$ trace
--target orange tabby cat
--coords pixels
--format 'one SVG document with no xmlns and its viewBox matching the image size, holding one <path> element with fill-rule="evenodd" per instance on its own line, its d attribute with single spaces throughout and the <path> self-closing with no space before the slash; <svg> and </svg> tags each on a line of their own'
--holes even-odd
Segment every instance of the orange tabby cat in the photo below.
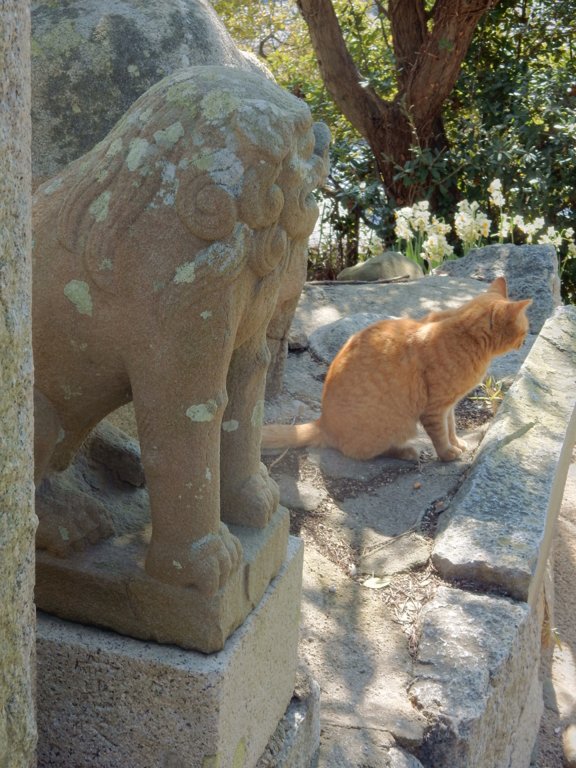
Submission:
<svg viewBox="0 0 576 768">
<path fill-rule="evenodd" d="M 505 278 L 495 279 L 486 291 L 457 309 L 431 313 L 421 320 L 406 318 L 380 321 L 353 335 L 340 350 L 329 368 L 324 385 L 321 417 L 316 421 L 299 425 L 268 425 L 263 427 L 262 446 L 268 448 L 315 446 L 334 447 L 353 459 L 368 459 L 381 454 L 407 459 L 417 459 L 417 452 L 408 443 L 415 436 L 419 420 L 430 437 L 441 461 L 452 461 L 467 447 L 455 433 L 454 407 L 461 398 L 481 382 L 492 358 L 522 345 L 528 329 L 526 310 L 532 300 L 508 301 Z"/>
</svg>

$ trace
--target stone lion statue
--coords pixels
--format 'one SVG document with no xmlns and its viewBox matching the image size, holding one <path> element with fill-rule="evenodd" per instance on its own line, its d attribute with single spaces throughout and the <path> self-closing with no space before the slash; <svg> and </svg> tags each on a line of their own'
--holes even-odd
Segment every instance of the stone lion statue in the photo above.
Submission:
<svg viewBox="0 0 576 768">
<path fill-rule="evenodd" d="M 239 541 L 227 530 L 226 522 L 264 528 L 277 505 L 279 492 L 258 458 L 265 375 L 269 357 L 265 334 L 285 275 L 293 269 L 305 276 L 306 243 L 318 215 L 312 192 L 326 178 L 329 135 L 325 126 L 313 123 L 307 106 L 261 75 L 208 65 L 181 70 L 164 79 L 140 97 L 101 143 L 36 190 L 33 209 L 34 259 L 33 313 L 35 374 L 36 480 L 67 466 L 90 431 L 110 412 L 133 399 L 151 508 L 152 533 L 145 564 L 146 573 L 158 580 L 214 594 L 238 566 L 242 554 Z M 62 554 L 58 525 L 40 506 L 39 546 Z M 110 534 L 103 523 L 99 536 Z"/>
</svg>

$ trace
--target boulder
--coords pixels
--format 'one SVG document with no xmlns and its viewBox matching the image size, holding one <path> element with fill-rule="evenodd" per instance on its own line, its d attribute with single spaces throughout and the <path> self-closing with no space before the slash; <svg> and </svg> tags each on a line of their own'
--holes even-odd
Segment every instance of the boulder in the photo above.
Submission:
<svg viewBox="0 0 576 768">
<path fill-rule="evenodd" d="M 239 51 L 209 2 L 205 0 L 165 0 L 161 3 L 143 3 L 138 0 L 88 0 L 82 3 L 55 3 L 50 0 L 38 0 L 31 4 L 32 28 L 32 141 L 33 173 L 36 183 L 43 181 L 89 150 L 106 135 L 137 98 L 162 78 L 178 69 L 195 65 L 217 64 L 255 71 L 263 70 L 256 62 Z"/>
<path fill-rule="evenodd" d="M 381 254 L 372 257 L 351 267 L 346 268 L 337 275 L 337 281 L 373 281 L 385 279 L 387 280 L 407 276 L 411 278 L 421 278 L 424 274 L 422 268 L 415 262 L 398 252 L 386 251 Z"/>
<path fill-rule="evenodd" d="M 490 283 L 498 276 L 506 276 L 510 298 L 514 299 L 533 298 L 533 303 L 528 312 L 531 333 L 537 334 L 546 320 L 561 303 L 559 268 L 555 247 L 551 244 L 527 245 L 500 244 L 471 250 L 465 257 L 445 262 L 434 270 L 432 274 L 463 278 L 472 278 Z"/>
</svg>

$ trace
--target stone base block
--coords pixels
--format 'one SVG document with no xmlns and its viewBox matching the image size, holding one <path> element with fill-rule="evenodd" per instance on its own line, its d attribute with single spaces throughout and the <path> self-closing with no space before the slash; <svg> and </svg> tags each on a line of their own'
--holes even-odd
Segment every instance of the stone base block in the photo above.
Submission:
<svg viewBox="0 0 576 768">
<path fill-rule="evenodd" d="M 108 631 L 72 624 L 41 613 L 38 620 L 38 768 L 200 768 L 254 768 L 285 713 L 293 693 L 296 673 L 302 566 L 302 543 L 290 537 L 286 560 L 255 610 L 228 640 L 223 650 L 210 656 L 169 646 L 162 646 L 120 636 Z"/>
</svg>

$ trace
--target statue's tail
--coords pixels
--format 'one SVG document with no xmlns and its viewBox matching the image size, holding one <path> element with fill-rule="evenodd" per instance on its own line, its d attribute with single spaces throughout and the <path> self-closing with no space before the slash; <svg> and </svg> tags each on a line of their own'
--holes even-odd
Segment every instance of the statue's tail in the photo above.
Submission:
<svg viewBox="0 0 576 768">
<path fill-rule="evenodd" d="M 314 421 L 303 424 L 289 425 L 274 424 L 268 425 L 264 425 L 262 429 L 262 448 L 294 448 L 310 446 L 318 447 L 323 445 L 324 441 L 321 429 L 318 421 Z"/>
</svg>

